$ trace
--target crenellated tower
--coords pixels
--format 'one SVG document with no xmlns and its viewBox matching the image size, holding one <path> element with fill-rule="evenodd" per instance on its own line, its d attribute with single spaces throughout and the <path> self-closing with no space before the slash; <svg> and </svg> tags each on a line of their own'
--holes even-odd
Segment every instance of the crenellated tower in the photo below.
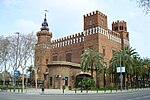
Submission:
<svg viewBox="0 0 150 100">
<path fill-rule="evenodd" d="M 36 48 L 35 51 L 35 68 L 37 71 L 37 75 L 36 75 L 39 81 L 47 80 L 48 69 L 47 69 L 46 65 L 52 61 L 51 56 L 51 44 L 52 32 L 49 31 L 48 25 L 46 17 L 46 12 L 45 15 L 44 22 L 42 24 L 41 30 L 38 32 L 37 33 L 38 41 L 35 48 Z"/>
<path fill-rule="evenodd" d="M 96 27 L 101 27 L 105 29 L 108 29 L 107 22 L 107 16 L 99 11 L 97 10 L 95 11 L 94 11 L 88 14 L 84 15 L 84 30 L 85 30 Z"/>
<path fill-rule="evenodd" d="M 120 33 L 120 36 L 122 44 L 122 48 L 127 47 L 125 46 L 129 46 L 129 32 L 127 30 L 127 25 L 125 21 L 118 21 L 120 20 L 117 21 L 112 23 L 112 30 L 117 32 Z"/>
</svg>

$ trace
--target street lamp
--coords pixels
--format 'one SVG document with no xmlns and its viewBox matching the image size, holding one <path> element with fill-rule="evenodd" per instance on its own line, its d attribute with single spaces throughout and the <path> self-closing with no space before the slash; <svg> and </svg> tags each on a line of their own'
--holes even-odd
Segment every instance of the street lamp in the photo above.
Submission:
<svg viewBox="0 0 150 100">
<path fill-rule="evenodd" d="M 14 91 L 15 93 L 16 83 L 16 77 L 15 73 L 17 72 L 17 64 L 18 56 L 18 52 L 19 40 L 19 32 L 14 33 L 18 35 L 17 40 L 17 44 L 16 57 L 16 64 L 14 70 Z"/>
<path fill-rule="evenodd" d="M 122 72 L 121 59 L 121 53 L 120 55 L 120 79 L 121 83 L 120 81 L 121 89 L 122 92 Z"/>
</svg>

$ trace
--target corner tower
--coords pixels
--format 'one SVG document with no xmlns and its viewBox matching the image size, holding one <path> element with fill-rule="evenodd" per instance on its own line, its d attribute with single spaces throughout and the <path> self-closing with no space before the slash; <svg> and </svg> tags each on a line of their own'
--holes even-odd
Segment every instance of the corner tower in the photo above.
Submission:
<svg viewBox="0 0 150 100">
<path fill-rule="evenodd" d="M 38 42 L 39 43 L 47 43 L 51 42 L 52 34 L 52 32 L 49 32 L 48 24 L 47 21 L 46 16 L 46 12 L 45 15 L 44 22 L 42 24 L 41 31 L 37 32 Z"/>
<path fill-rule="evenodd" d="M 51 56 L 51 44 L 52 32 L 49 31 L 48 25 L 46 17 L 46 12 L 45 15 L 44 22 L 42 24 L 41 30 L 38 32 L 37 33 L 38 40 L 36 45 L 35 46 L 35 67 L 37 75 L 36 76 L 38 80 L 38 81 L 42 82 L 42 81 L 46 82 L 47 80 L 48 69 L 47 68 L 47 63 L 50 63 L 52 61 Z"/>
<path fill-rule="evenodd" d="M 85 30 L 96 27 L 101 27 L 105 29 L 108 29 L 107 22 L 107 16 L 99 11 L 97 10 L 95 11 L 94 11 L 91 13 L 84 15 L 84 30 Z"/>
<path fill-rule="evenodd" d="M 120 20 L 117 21 L 112 23 L 112 30 L 117 32 L 120 33 L 120 37 L 122 42 L 122 48 L 127 47 L 125 46 L 129 46 L 129 32 L 127 32 L 127 25 L 125 21 L 118 21 Z"/>
</svg>

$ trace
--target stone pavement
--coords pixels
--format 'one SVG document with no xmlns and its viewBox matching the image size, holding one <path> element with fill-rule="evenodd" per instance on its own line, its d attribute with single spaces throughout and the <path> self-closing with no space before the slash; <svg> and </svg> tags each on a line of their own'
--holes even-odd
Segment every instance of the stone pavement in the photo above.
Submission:
<svg viewBox="0 0 150 100">
<path fill-rule="evenodd" d="M 119 90 L 118 91 L 114 90 L 110 91 L 111 90 L 104 91 L 100 91 L 99 89 L 98 93 L 95 89 L 95 91 L 88 90 L 90 91 L 83 90 L 81 93 L 81 90 L 76 91 L 74 90 L 64 90 L 64 93 L 63 92 L 63 90 L 61 89 L 44 89 L 44 92 L 42 92 L 42 89 L 39 89 L 32 88 L 28 89 L 25 89 L 23 93 L 27 94 L 42 95 L 52 95 L 57 94 L 55 95 L 61 94 L 91 94 L 104 93 L 115 93 L 126 92 L 139 91 L 144 89 L 136 89 L 122 90 L 123 91 Z M 147 89 L 149 88 L 144 88 Z"/>
<path fill-rule="evenodd" d="M 103 90 L 96 91 L 96 90 L 91 91 L 93 90 L 87 90 L 89 91 L 83 90 L 81 93 L 81 90 L 76 90 L 78 91 L 72 90 L 67 90 L 67 89 L 63 91 L 62 89 L 44 89 L 44 91 L 42 91 L 42 89 L 31 88 L 27 88 L 26 90 L 25 88 L 23 92 L 20 91 L 22 90 L 17 90 L 17 88 L 15 92 L 12 91 L 14 90 L 9 91 L 11 90 L 4 91 L 2 92 L 15 93 L 20 93 L 32 95 L 54 95 L 69 94 L 95 94 L 100 93 L 98 94 L 107 93 L 117 93 L 126 92 L 139 91 L 145 89 L 143 90 L 149 89 L 150 89 L 150 88 L 135 89 L 123 90 L 122 91 L 120 90 L 115 91 L 117 90 L 111 90 L 113 91 L 109 90 L 103 91 L 105 90 L 101 91 Z"/>
</svg>

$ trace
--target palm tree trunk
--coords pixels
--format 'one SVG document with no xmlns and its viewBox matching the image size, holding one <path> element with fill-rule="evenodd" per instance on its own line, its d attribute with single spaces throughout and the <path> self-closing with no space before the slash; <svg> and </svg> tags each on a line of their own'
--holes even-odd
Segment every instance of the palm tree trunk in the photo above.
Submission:
<svg viewBox="0 0 150 100">
<path fill-rule="evenodd" d="M 130 85 L 132 89 L 133 87 L 133 80 L 132 82 L 133 78 L 132 75 L 129 75 L 130 79 Z"/>
<path fill-rule="evenodd" d="M 98 74 L 98 70 L 96 68 L 96 88 L 99 88 L 99 79 Z"/>
<path fill-rule="evenodd" d="M 118 90 L 118 86 L 119 80 L 118 79 L 118 75 L 115 71 L 115 78 L 114 76 L 115 80 L 115 86 Z"/>
<path fill-rule="evenodd" d="M 145 78 L 143 74 L 143 87 L 145 87 Z"/>
<path fill-rule="evenodd" d="M 115 86 L 117 89 L 117 77 L 116 73 L 114 73 L 114 78 Z"/>
<path fill-rule="evenodd" d="M 127 76 L 125 72 L 125 91 L 126 89 L 126 84 L 127 86 L 126 82 L 126 78 Z"/>
<path fill-rule="evenodd" d="M 106 83 L 105 77 L 106 79 L 105 75 L 105 71 L 104 70 L 103 79 L 104 83 L 103 84 L 105 85 L 103 85 L 105 89 Z"/>
<path fill-rule="evenodd" d="M 31 79 L 31 70 L 30 73 L 30 85 L 32 88 Z"/>
<path fill-rule="evenodd" d="M 138 88 L 139 87 L 138 76 L 136 74 L 136 88 Z"/>
<path fill-rule="evenodd" d="M 94 71 L 93 67 L 93 63 L 92 62 L 91 69 L 91 75 L 93 78 L 93 69 Z M 97 69 L 96 68 L 96 70 L 97 70 Z"/>
</svg>

